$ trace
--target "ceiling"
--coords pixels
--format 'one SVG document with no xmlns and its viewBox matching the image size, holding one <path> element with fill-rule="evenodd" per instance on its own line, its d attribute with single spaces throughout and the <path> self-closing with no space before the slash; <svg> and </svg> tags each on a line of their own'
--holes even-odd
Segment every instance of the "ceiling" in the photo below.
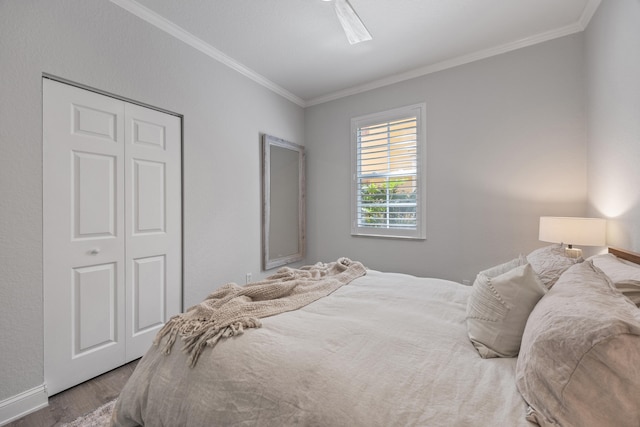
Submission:
<svg viewBox="0 0 640 427">
<path fill-rule="evenodd" d="M 308 0 L 110 0 L 123 8 L 302 106 L 312 105 L 415 77 L 584 30 L 602 0 L 349 0 L 372 35 L 373 40 L 354 45 L 349 44 L 336 16 L 332 1 Z"/>
</svg>

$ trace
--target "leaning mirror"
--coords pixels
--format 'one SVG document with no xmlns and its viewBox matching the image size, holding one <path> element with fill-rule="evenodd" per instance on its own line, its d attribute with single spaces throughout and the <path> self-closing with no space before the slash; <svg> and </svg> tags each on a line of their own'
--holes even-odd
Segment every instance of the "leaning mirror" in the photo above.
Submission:
<svg viewBox="0 0 640 427">
<path fill-rule="evenodd" d="M 263 135 L 263 268 L 266 270 L 304 259 L 305 254 L 305 158 L 304 147 L 269 135 Z"/>
</svg>

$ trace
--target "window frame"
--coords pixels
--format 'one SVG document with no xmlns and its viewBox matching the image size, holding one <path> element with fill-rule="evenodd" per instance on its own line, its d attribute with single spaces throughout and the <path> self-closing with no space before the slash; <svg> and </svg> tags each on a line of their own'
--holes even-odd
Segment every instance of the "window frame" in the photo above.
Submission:
<svg viewBox="0 0 640 427">
<path fill-rule="evenodd" d="M 350 135 L 351 157 L 351 236 L 360 236 L 409 239 L 417 239 L 422 240 L 426 239 L 426 133 L 425 129 L 426 117 L 426 102 L 365 115 L 352 118 Z M 363 127 L 389 122 L 400 119 L 404 119 L 415 116 L 416 122 L 416 224 L 415 229 L 405 229 L 390 227 L 384 227 L 363 226 L 358 223 L 358 194 L 359 190 L 358 179 L 358 130 Z"/>
</svg>

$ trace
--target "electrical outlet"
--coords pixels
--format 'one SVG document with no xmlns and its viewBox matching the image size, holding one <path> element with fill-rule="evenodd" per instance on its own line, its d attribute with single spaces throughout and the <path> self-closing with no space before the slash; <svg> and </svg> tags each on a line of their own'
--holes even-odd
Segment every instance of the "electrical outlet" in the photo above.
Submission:
<svg viewBox="0 0 640 427">
<path fill-rule="evenodd" d="M 250 273 L 246 273 L 246 282 L 247 284 L 251 282 L 252 280 L 252 273 L 248 272 Z"/>
</svg>

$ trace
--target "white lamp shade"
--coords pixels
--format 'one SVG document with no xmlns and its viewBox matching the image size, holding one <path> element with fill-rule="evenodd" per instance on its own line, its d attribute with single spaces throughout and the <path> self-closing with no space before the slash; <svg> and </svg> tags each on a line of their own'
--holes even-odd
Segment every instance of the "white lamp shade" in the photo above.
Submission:
<svg viewBox="0 0 640 427">
<path fill-rule="evenodd" d="M 547 242 L 560 243 L 582 246 L 604 246 L 606 243 L 606 220 L 598 218 L 562 217 L 540 217 L 539 232 L 539 240 Z"/>
</svg>

